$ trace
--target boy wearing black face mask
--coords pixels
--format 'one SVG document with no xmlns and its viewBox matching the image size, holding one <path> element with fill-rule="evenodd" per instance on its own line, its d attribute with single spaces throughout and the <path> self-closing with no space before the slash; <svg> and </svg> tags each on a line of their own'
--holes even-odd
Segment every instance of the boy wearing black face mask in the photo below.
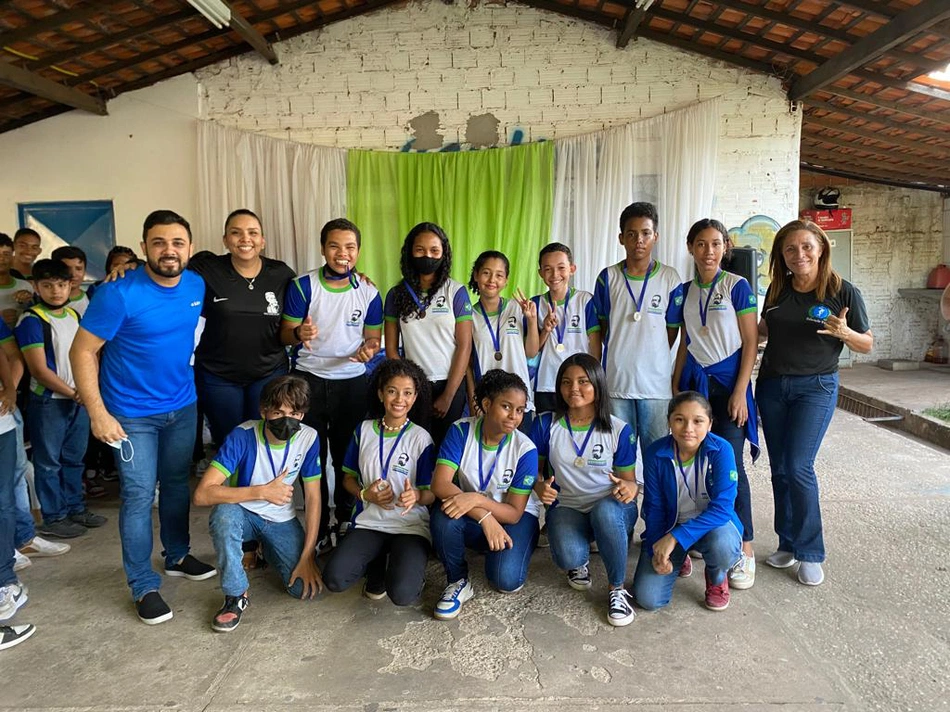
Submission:
<svg viewBox="0 0 950 712">
<path fill-rule="evenodd" d="M 261 540 L 265 559 L 279 572 L 289 595 L 302 599 L 311 599 L 323 589 L 323 582 L 314 557 L 321 511 L 319 443 L 316 430 L 301 423 L 310 403 L 310 390 L 305 380 L 295 376 L 281 376 L 269 382 L 261 393 L 261 420 L 245 422 L 228 435 L 194 493 L 194 503 L 198 506 L 213 506 L 210 518 L 210 531 L 217 558 L 225 601 L 211 623 L 215 632 L 230 632 L 236 628 L 248 603 L 248 580 L 242 565 L 242 542 L 249 539 Z M 292 501 L 294 481 L 299 477 L 303 483 L 306 510 L 304 528 L 298 520 Z"/>
</svg>

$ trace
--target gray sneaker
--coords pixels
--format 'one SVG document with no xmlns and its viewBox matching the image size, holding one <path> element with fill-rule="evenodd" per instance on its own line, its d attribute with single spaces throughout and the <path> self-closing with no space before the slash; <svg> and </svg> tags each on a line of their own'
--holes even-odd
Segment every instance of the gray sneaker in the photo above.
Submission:
<svg viewBox="0 0 950 712">
<path fill-rule="evenodd" d="M 86 527 L 80 524 L 67 519 L 62 519 L 50 522 L 44 522 L 36 527 L 36 531 L 45 536 L 63 539 L 74 538 L 86 534 Z"/>
<path fill-rule="evenodd" d="M 102 526 L 108 521 L 106 517 L 93 513 L 87 509 L 79 513 L 75 514 L 69 516 L 69 520 L 86 528 L 96 528 Z"/>
<path fill-rule="evenodd" d="M 798 574 L 798 580 L 801 584 L 811 586 L 817 586 L 823 583 L 824 576 L 822 564 L 817 562 L 803 562 L 800 563 Z"/>
</svg>

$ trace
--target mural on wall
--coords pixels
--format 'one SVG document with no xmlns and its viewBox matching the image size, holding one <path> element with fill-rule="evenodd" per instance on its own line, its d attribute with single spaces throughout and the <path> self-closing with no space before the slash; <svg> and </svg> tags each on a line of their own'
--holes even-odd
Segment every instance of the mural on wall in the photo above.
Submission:
<svg viewBox="0 0 950 712">
<path fill-rule="evenodd" d="M 437 111 L 429 111 L 414 118 L 408 123 L 413 137 L 406 141 L 400 149 L 401 152 L 456 152 L 464 150 L 474 150 L 497 147 L 500 143 L 498 128 L 500 122 L 491 112 L 469 117 L 466 127 L 464 142 L 444 143 L 444 135 L 440 133 L 441 121 Z M 526 132 L 520 128 L 514 128 L 508 142 L 509 147 L 523 144 Z"/>
<path fill-rule="evenodd" d="M 104 278 L 104 263 L 108 252 L 115 244 L 115 227 L 112 201 L 78 201 L 19 203 L 18 208 L 19 226 L 33 228 L 40 234 L 42 250 L 38 258 L 49 258 L 53 250 L 64 245 L 74 245 L 83 249 L 87 257 L 87 281 L 95 281 Z"/>
<path fill-rule="evenodd" d="M 768 271 L 770 254 L 775 235 L 781 226 L 778 222 L 768 216 L 756 215 L 748 219 L 739 227 L 729 228 L 729 236 L 733 245 L 739 247 L 750 247 L 756 251 L 758 272 L 758 292 L 760 297 L 764 297 L 770 282 Z"/>
</svg>

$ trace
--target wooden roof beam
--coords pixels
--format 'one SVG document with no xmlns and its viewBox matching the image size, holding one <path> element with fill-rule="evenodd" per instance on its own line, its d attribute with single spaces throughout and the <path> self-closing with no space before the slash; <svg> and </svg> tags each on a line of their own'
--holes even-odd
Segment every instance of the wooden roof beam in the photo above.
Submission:
<svg viewBox="0 0 950 712">
<path fill-rule="evenodd" d="M 229 7 L 231 13 L 229 25 L 245 42 L 251 46 L 272 65 L 279 64 L 279 59 L 273 47 L 263 35 L 239 13 L 232 8 L 229 3 L 223 3 Z"/>
<path fill-rule="evenodd" d="M 887 127 L 910 133 L 916 133 L 945 141 L 950 141 L 950 132 L 943 129 L 927 127 L 903 121 L 897 120 L 893 117 L 857 110 L 852 105 L 844 106 L 812 98 L 805 102 L 807 107 L 840 114 L 862 120 L 866 122 L 877 123 Z M 829 118 L 823 116 L 818 118 Z"/>
<path fill-rule="evenodd" d="M 117 4 L 122 0 L 102 0 L 86 3 L 89 7 L 82 7 L 64 12 L 59 12 L 31 22 L 24 26 L 19 28 L 0 33 L 0 47 L 9 45 L 32 38 L 42 33 L 56 30 L 62 26 L 70 23 L 83 22 L 98 15 L 106 14 L 109 7 Z"/>
<path fill-rule="evenodd" d="M 894 47 L 904 42 L 935 24 L 950 17 L 950 4 L 945 0 L 924 0 L 919 4 L 901 13 L 895 17 L 886 25 L 859 40 L 845 50 L 794 82 L 790 88 L 788 94 L 790 100 L 797 101 L 817 90 L 827 86 L 865 65 Z"/>
<path fill-rule="evenodd" d="M 647 2 L 640 6 L 631 7 L 628 11 L 622 28 L 617 40 L 616 47 L 620 49 L 625 48 L 636 34 L 637 30 L 644 19 L 648 8 L 651 3 Z"/>
<path fill-rule="evenodd" d="M 885 144 L 904 147 L 912 151 L 917 151 L 925 153 L 935 158 L 950 158 L 950 146 L 926 143 L 920 140 L 913 140 L 876 131 L 872 131 L 859 127 L 855 127 L 841 121 L 833 121 L 812 116 L 807 116 L 802 119 L 808 125 L 844 133 Z M 880 147 L 887 149 L 887 145 Z"/>
<path fill-rule="evenodd" d="M 812 165 L 803 159 L 800 163 L 800 169 L 805 171 L 862 181 L 881 184 L 890 186 L 932 191 L 943 193 L 947 192 L 947 184 L 932 184 L 907 181 L 901 181 L 890 179 L 884 176 L 865 174 L 835 169 L 825 168 Z"/>
<path fill-rule="evenodd" d="M 88 95 L 76 89 L 57 83 L 42 76 L 16 66 L 10 63 L 0 62 L 0 83 L 43 98 L 56 103 L 65 105 L 99 115 L 107 115 L 106 105 L 102 99 Z"/>
<path fill-rule="evenodd" d="M 909 116 L 942 124 L 950 127 L 950 112 L 942 113 L 883 99 L 871 94 L 835 87 L 826 87 L 822 91 L 840 97 L 849 99 L 869 105 L 896 112 Z"/>
</svg>

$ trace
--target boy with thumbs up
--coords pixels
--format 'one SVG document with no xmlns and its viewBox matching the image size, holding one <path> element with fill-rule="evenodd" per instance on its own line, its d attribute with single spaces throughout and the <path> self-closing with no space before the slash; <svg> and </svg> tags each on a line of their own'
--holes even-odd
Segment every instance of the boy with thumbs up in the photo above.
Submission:
<svg viewBox="0 0 950 712">
<path fill-rule="evenodd" d="M 230 632 L 237 627 L 248 604 L 248 578 L 242 566 L 242 542 L 248 539 L 261 540 L 265 558 L 279 573 L 288 593 L 296 598 L 312 599 L 324 586 L 314 557 L 321 506 L 320 488 L 321 472 L 317 431 L 301 423 L 310 402 L 310 389 L 303 379 L 293 376 L 282 376 L 268 382 L 262 391 L 260 404 L 261 420 L 245 422 L 228 435 L 194 493 L 194 503 L 198 506 L 213 506 L 210 518 L 210 532 L 217 556 L 225 602 L 211 622 L 215 632 Z M 303 484 L 306 509 L 305 528 L 298 521 L 292 501 L 295 480 L 299 477 Z"/>
<path fill-rule="evenodd" d="M 326 264 L 293 280 L 287 290 L 281 324 L 281 339 L 284 344 L 296 347 L 294 373 L 306 380 L 314 396 L 303 420 L 319 433 L 322 466 L 325 471 L 328 449 L 334 465 L 334 503 L 337 522 L 346 522 L 356 501 L 344 486 L 343 459 L 350 436 L 365 414 L 367 390 L 366 364 L 379 350 L 383 319 L 382 303 L 378 290 L 355 272 L 361 244 L 360 230 L 351 222 L 342 218 L 329 221 L 321 230 L 321 250 Z M 321 552 L 331 548 L 329 533 L 329 488 L 325 477 L 322 483 L 323 507 L 318 543 Z"/>
</svg>

